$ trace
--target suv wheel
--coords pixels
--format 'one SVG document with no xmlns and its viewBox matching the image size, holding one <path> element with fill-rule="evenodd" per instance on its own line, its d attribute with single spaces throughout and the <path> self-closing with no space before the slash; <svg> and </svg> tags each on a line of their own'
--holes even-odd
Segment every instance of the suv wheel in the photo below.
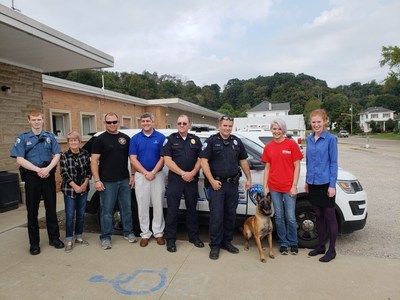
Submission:
<svg viewBox="0 0 400 300">
<path fill-rule="evenodd" d="M 297 230 L 299 247 L 306 248 L 314 248 L 318 246 L 318 234 L 316 226 L 316 219 L 313 207 L 307 200 L 304 199 L 296 203 L 296 218 L 298 226 Z M 326 233 L 325 240 L 328 238 Z M 327 232 L 327 230 L 324 231 Z"/>
</svg>

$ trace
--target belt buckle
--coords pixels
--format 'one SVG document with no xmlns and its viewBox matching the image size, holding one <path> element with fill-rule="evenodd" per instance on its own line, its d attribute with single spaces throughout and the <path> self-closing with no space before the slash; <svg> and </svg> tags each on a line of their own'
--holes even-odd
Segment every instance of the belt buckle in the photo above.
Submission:
<svg viewBox="0 0 400 300">
<path fill-rule="evenodd" d="M 226 182 L 227 181 L 229 183 L 234 183 L 233 178 L 227 178 Z"/>
</svg>

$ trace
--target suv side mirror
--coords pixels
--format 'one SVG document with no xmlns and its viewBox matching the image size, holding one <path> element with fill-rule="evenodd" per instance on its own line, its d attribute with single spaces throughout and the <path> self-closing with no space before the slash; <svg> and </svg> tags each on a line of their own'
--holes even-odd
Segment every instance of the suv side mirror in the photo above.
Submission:
<svg viewBox="0 0 400 300">
<path fill-rule="evenodd" d="M 264 163 L 262 161 L 255 159 L 252 159 L 248 160 L 250 170 L 263 170 L 265 167 Z"/>
</svg>

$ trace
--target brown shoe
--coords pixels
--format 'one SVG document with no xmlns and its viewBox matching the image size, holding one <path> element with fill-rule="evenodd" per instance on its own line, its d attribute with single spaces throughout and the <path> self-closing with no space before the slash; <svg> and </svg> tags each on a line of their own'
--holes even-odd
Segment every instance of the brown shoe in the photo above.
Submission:
<svg viewBox="0 0 400 300">
<path fill-rule="evenodd" d="M 142 247 L 146 247 L 148 245 L 149 241 L 149 239 L 147 238 L 141 238 L 140 242 L 140 246 Z"/>
<path fill-rule="evenodd" d="M 165 241 L 164 237 L 158 237 L 154 238 L 156 239 L 158 245 L 165 245 Z"/>
</svg>

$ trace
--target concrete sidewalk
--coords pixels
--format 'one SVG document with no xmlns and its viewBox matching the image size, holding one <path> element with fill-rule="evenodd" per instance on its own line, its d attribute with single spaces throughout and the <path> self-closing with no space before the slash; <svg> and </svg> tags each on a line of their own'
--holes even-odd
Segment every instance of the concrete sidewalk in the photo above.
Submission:
<svg viewBox="0 0 400 300">
<path fill-rule="evenodd" d="M 65 253 L 63 249 L 49 247 L 46 230 L 41 230 L 41 255 L 30 256 L 26 226 L 21 226 L 27 222 L 25 208 L 22 204 L 19 209 L 0 214 L 0 243 L 1 247 L 0 260 L 0 299 L 187 299 L 362 299 L 400 299 L 400 260 L 368 257 L 339 255 L 334 261 L 326 264 L 320 263 L 317 258 L 308 258 L 306 249 L 300 249 L 298 256 L 281 256 L 275 244 L 275 259 L 268 258 L 266 263 L 259 262 L 257 250 L 253 241 L 250 245 L 250 251 L 243 251 L 242 241 L 238 239 L 234 243 L 241 248 L 240 254 L 234 255 L 222 250 L 219 260 L 213 261 L 208 258 L 209 247 L 198 249 L 186 241 L 177 241 L 178 252 L 174 253 L 167 252 L 164 246 L 158 246 L 153 239 L 146 248 L 141 248 L 138 243 L 130 244 L 120 236 L 113 236 L 113 249 L 105 251 L 101 249 L 98 234 L 85 234 L 85 238 L 89 241 L 90 246 L 76 246 L 71 253 Z M 65 232 L 61 232 L 61 236 L 65 237 Z"/>
</svg>

